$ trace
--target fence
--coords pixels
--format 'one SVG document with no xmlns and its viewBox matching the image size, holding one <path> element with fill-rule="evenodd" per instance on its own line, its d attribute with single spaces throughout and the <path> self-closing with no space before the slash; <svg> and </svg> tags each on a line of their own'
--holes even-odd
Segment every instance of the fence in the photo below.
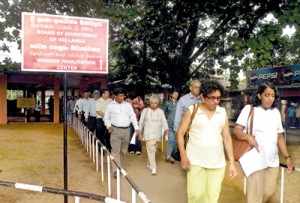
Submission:
<svg viewBox="0 0 300 203">
<path fill-rule="evenodd" d="M 151 202 L 144 192 L 142 192 L 130 177 L 127 172 L 116 163 L 115 159 L 106 148 L 94 134 L 85 126 L 82 123 L 77 117 L 73 117 L 73 123 L 69 123 L 69 125 L 77 134 L 82 144 L 86 149 L 87 152 L 91 158 L 96 167 L 96 171 L 99 171 L 99 150 L 100 152 L 100 161 L 101 181 L 104 182 L 104 151 L 107 157 L 107 170 L 108 192 L 108 196 L 112 196 L 111 172 L 110 168 L 111 164 L 115 164 L 117 168 L 117 200 L 120 201 L 121 192 L 120 187 L 120 174 L 122 174 L 133 189 L 131 189 L 132 193 L 131 195 L 132 199 L 132 203 L 136 203 L 136 195 L 145 203 Z"/>
<path fill-rule="evenodd" d="M 21 183 L 12 182 L 0 181 L 0 185 L 2 186 L 14 188 L 19 189 L 34 191 L 39 192 L 45 192 L 55 194 L 63 195 L 74 196 L 75 198 L 75 203 L 79 203 L 80 201 L 80 197 L 92 200 L 95 200 L 108 203 L 125 203 L 109 197 L 108 197 L 97 195 L 89 193 L 74 191 L 60 189 L 45 187 L 44 186 L 32 185 Z"/>
<path fill-rule="evenodd" d="M 101 177 L 101 181 L 104 182 L 104 152 L 106 153 L 107 159 L 107 171 L 108 189 L 109 197 L 102 196 L 89 193 L 53 188 L 36 185 L 32 185 L 23 183 L 12 182 L 0 181 L 0 186 L 10 187 L 13 188 L 26 190 L 38 192 L 43 192 L 57 194 L 67 196 L 75 196 L 75 203 L 80 203 L 80 198 L 84 198 L 103 202 L 112 203 L 123 203 L 125 202 L 120 200 L 120 192 L 121 194 L 120 185 L 120 174 L 122 174 L 130 185 L 132 193 L 131 195 L 132 199 L 132 203 L 136 203 L 136 195 L 145 203 L 149 203 L 151 202 L 148 198 L 138 187 L 133 181 L 125 170 L 120 167 L 115 161 L 115 159 L 106 148 L 94 134 L 75 117 L 72 119 L 68 119 L 68 123 L 71 128 L 77 133 L 81 142 L 85 147 L 94 164 L 96 165 L 96 171 L 99 171 L 99 146 L 100 148 L 100 157 Z M 116 165 L 117 169 L 117 199 L 111 198 L 111 182 L 110 167 L 111 163 Z"/>
</svg>

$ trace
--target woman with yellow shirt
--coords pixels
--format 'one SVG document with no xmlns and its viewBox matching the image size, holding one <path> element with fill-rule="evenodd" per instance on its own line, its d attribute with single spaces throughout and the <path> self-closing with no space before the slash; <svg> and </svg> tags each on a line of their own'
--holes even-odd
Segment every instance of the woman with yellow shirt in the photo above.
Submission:
<svg viewBox="0 0 300 203">
<path fill-rule="evenodd" d="M 189 107 L 184 114 L 182 121 L 176 135 L 181 158 L 181 167 L 185 170 L 187 170 L 187 187 L 188 203 L 216 203 L 218 202 L 222 181 L 224 177 L 226 164 L 224 152 L 224 146 L 229 158 L 229 174 L 232 179 L 237 175 L 237 171 L 234 162 L 231 137 L 229 127 L 227 115 L 225 109 L 218 105 L 224 93 L 224 89 L 217 81 L 207 81 L 202 84 L 200 94 L 202 101 L 198 106 L 194 119 L 192 121 L 189 132 L 189 139 L 185 150 L 184 145 L 184 137 L 185 133 L 189 127 L 193 110 L 193 106 Z"/>
</svg>

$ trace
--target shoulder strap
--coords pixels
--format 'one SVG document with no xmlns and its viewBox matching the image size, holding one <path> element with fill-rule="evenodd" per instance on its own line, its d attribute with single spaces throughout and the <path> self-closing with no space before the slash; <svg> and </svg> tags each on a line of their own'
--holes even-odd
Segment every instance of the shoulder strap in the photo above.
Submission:
<svg viewBox="0 0 300 203">
<path fill-rule="evenodd" d="M 199 106 L 199 102 L 198 104 L 193 104 L 193 111 L 191 117 L 190 124 L 189 122 L 189 127 L 190 129 L 191 125 L 196 113 Z"/>
<path fill-rule="evenodd" d="M 199 105 L 200 103 L 196 104 L 193 104 L 193 110 L 190 121 L 189 126 L 186 132 L 185 137 L 185 148 L 186 146 L 186 145 L 189 139 L 189 131 L 194 118 L 197 111 L 199 107 Z"/>
<path fill-rule="evenodd" d="M 252 135 L 253 125 L 254 110 L 254 106 L 252 104 L 251 106 L 248 117 L 247 121 L 249 121 L 250 118 L 250 132 L 249 130 L 250 135 Z M 248 129 L 247 127 L 246 134 L 248 134 Z"/>
</svg>

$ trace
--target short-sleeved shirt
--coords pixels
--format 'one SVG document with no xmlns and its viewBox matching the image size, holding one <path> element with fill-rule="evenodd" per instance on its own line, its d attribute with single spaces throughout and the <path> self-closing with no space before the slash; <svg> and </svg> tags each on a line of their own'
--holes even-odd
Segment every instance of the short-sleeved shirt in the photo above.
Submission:
<svg viewBox="0 0 300 203">
<path fill-rule="evenodd" d="M 253 124 L 252 133 L 260 147 L 261 145 L 264 149 L 268 167 L 278 167 L 279 163 L 278 149 L 277 142 L 278 137 L 278 133 L 283 133 L 283 129 L 282 125 L 280 111 L 276 108 L 264 110 L 261 106 L 257 106 L 259 107 L 254 107 L 254 111 Z M 241 112 L 236 122 L 238 124 L 245 127 L 244 132 L 246 132 L 246 127 L 250 128 L 250 122 L 248 118 L 251 106 L 252 105 L 246 105 Z"/>
<path fill-rule="evenodd" d="M 192 122 L 191 127 L 189 133 L 189 140 L 187 144 L 186 150 L 187 156 L 191 164 L 199 166 L 206 168 L 221 168 L 225 167 L 226 163 L 225 159 L 222 132 L 225 126 L 227 118 L 225 108 L 217 106 L 216 110 L 212 117 L 209 119 L 203 111 L 199 107 Z M 193 112 L 193 106 L 189 107 L 190 112 Z"/>
</svg>

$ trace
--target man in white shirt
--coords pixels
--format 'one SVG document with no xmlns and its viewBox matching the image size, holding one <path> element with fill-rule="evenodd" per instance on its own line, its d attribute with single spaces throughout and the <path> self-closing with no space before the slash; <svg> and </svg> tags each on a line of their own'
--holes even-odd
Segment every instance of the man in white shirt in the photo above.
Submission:
<svg viewBox="0 0 300 203">
<path fill-rule="evenodd" d="M 94 133 L 94 132 L 96 129 L 96 119 L 97 115 L 96 108 L 96 103 L 99 98 L 100 94 L 99 90 L 94 90 L 93 94 L 93 98 L 89 99 L 87 105 L 84 115 L 85 123 L 86 121 L 89 130 Z"/>
<path fill-rule="evenodd" d="M 138 123 L 136 116 L 132 107 L 128 102 L 124 101 L 125 91 L 121 88 L 117 88 L 114 92 L 115 96 L 115 100 L 109 104 L 106 111 L 103 119 L 106 127 L 111 135 L 110 141 L 112 149 L 111 152 L 115 159 L 118 165 L 122 168 L 124 168 L 125 160 L 125 154 L 127 153 L 128 147 L 130 140 L 130 129 L 129 127 L 132 122 L 137 136 L 140 134 Z M 117 177 L 116 170 L 116 166 L 112 163 L 112 168 L 115 179 Z"/>
<path fill-rule="evenodd" d="M 76 98 L 76 100 L 73 112 L 78 119 L 79 111 L 79 106 L 82 99 L 82 98 L 81 94 L 78 94 Z"/>
<path fill-rule="evenodd" d="M 79 104 L 79 118 L 84 125 L 87 126 L 87 122 L 85 120 L 85 116 L 84 118 L 85 113 L 87 110 L 89 101 L 91 98 L 89 96 L 89 92 L 84 92 L 83 98 L 82 99 Z"/>
<path fill-rule="evenodd" d="M 110 95 L 108 90 L 103 88 L 101 96 L 96 102 L 97 121 L 96 128 L 96 137 L 100 140 L 103 145 L 105 145 L 108 150 L 111 151 L 110 138 L 110 136 L 105 127 L 104 123 L 103 118 L 105 115 L 106 110 L 108 106 L 113 100 L 110 98 L 109 97 Z"/>
</svg>

